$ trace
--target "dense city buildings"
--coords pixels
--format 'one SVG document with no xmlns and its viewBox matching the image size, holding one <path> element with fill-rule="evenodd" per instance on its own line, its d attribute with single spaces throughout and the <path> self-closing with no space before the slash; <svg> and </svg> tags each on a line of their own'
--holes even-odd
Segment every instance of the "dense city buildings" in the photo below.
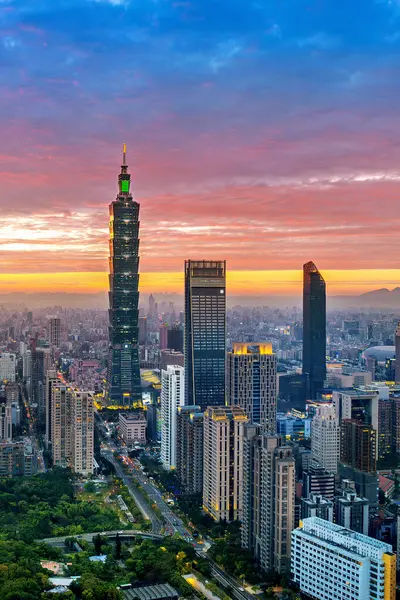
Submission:
<svg viewBox="0 0 400 600">
<path fill-rule="evenodd" d="M 165 349 L 160 351 L 160 370 L 166 370 L 168 366 L 178 365 L 179 366 L 184 367 L 184 355 L 180 352 L 173 350 L 169 349 Z"/>
<path fill-rule="evenodd" d="M 322 390 L 324 381 L 326 376 L 326 294 L 325 281 L 313 262 L 307 262 L 303 268 L 303 374 L 306 380 L 307 397 L 313 399 L 317 398 L 317 393 Z"/>
<path fill-rule="evenodd" d="M 226 261 L 199 261 L 187 260 L 185 264 L 185 370 L 186 404 L 191 405 L 198 405 L 203 410 L 210 406 L 217 406 L 225 404 L 226 333 Z"/>
<path fill-rule="evenodd" d="M 176 469 L 177 440 L 177 417 L 178 407 L 185 405 L 185 387 L 184 383 L 185 379 L 183 367 L 176 365 L 169 365 L 166 370 L 162 370 L 161 375 L 161 420 L 162 424 L 161 439 L 161 458 L 164 468 L 169 469 Z"/>
<path fill-rule="evenodd" d="M 0 398 L 0 442 L 10 442 L 12 439 L 12 402 L 3 394 Z"/>
<path fill-rule="evenodd" d="M 204 413 L 204 451 L 203 474 L 203 509 L 216 521 L 224 520 L 229 521 L 240 520 L 242 516 L 243 486 L 243 450 L 244 426 L 248 421 L 243 408 L 232 406 L 208 407 Z"/>
<path fill-rule="evenodd" d="M 312 421 L 311 434 L 311 447 L 314 460 L 320 464 L 326 471 L 336 474 L 338 470 L 338 466 L 340 455 L 340 433 L 339 420 L 336 415 L 334 407 L 328 404 L 319 406 L 315 415 Z"/>
<path fill-rule="evenodd" d="M 317 517 L 312 517 L 303 521 L 300 527 L 292 532 L 292 559 L 291 568 L 293 581 L 299 586 L 301 592 L 317 600 L 331 600 L 360 598 L 380 600 L 396 600 L 396 558 L 392 551 L 392 546 Z"/>
<path fill-rule="evenodd" d="M 162 324 L 159 329 L 159 346 L 160 350 L 163 350 L 168 348 L 168 334 L 169 326 L 166 324 Z"/>
<path fill-rule="evenodd" d="M 334 505 L 333 501 L 324 497 L 320 495 L 311 493 L 309 497 L 301 499 L 301 519 L 303 520 L 307 518 L 314 517 L 318 517 L 328 521 L 333 522 L 334 518 Z"/>
<path fill-rule="evenodd" d="M 303 472 L 303 498 L 309 498 L 313 494 L 319 495 L 332 500 L 334 499 L 335 491 L 335 478 L 334 474 L 329 472 L 313 461 L 308 468 L 308 469 Z"/>
<path fill-rule="evenodd" d="M 61 344 L 61 318 L 54 316 L 53 317 L 49 317 L 49 321 L 48 326 L 49 330 L 48 333 L 49 343 L 51 347 L 60 348 Z"/>
<path fill-rule="evenodd" d="M 242 529 L 242 546 L 250 550 L 255 559 L 264 571 L 274 570 L 280 573 L 288 572 L 290 565 L 290 548 L 291 544 L 290 535 L 294 525 L 295 491 L 295 462 L 290 447 L 283 445 L 279 436 L 262 433 L 260 426 L 249 424 L 244 427 L 243 460 L 243 506 Z"/>
<path fill-rule="evenodd" d="M 395 333 L 395 355 L 396 359 L 395 376 L 395 381 L 400 384 L 400 322 L 399 320 Z"/>
<path fill-rule="evenodd" d="M 332 402 L 335 408 L 336 415 L 339 417 L 339 423 L 342 425 L 343 420 L 352 420 L 370 426 L 375 432 L 375 450 L 376 458 L 378 458 L 378 446 L 377 441 L 379 434 L 379 391 L 375 389 L 353 389 L 345 390 L 334 390 L 332 394 Z"/>
<path fill-rule="evenodd" d="M 144 444 L 146 441 L 146 432 L 147 422 L 146 417 L 143 412 L 135 413 L 127 413 L 119 412 L 119 432 L 122 439 L 128 447 L 137 444 Z"/>
<path fill-rule="evenodd" d="M 234 343 L 232 352 L 227 354 L 227 404 L 241 406 L 252 423 L 261 424 L 262 430 L 272 435 L 276 433 L 276 407 L 277 387 L 276 357 L 272 351 L 272 343 Z"/>
<path fill-rule="evenodd" d="M 201 494 L 203 490 L 203 456 L 204 416 L 199 406 L 178 406 L 177 425 L 176 475 L 182 487 L 183 492 L 187 494 Z"/>
<path fill-rule="evenodd" d="M 181 325 L 176 324 L 169 327 L 167 335 L 167 347 L 177 352 L 184 353 L 184 340 L 183 329 Z"/>
<path fill-rule="evenodd" d="M 362 472 L 369 473 L 374 473 L 376 470 L 376 432 L 371 425 L 366 425 L 359 421 L 351 419 L 344 419 L 341 424 L 340 462 Z"/>
<path fill-rule="evenodd" d="M 109 357 L 107 386 L 108 402 L 112 405 L 128 407 L 140 404 L 142 400 L 139 359 L 139 310 L 138 306 L 139 300 L 139 204 L 134 200 L 130 190 L 130 176 L 126 162 L 126 149 L 124 145 L 123 162 L 118 180 L 119 189 L 116 199 L 110 204 L 110 254 L 109 265 L 110 269 L 109 280 L 110 284 L 109 301 Z"/>
<path fill-rule="evenodd" d="M 291 413 L 285 414 L 281 413 L 277 413 L 276 424 L 277 433 L 287 440 L 294 441 L 310 439 L 311 435 L 311 419 L 307 418 L 304 413 L 300 415 Z"/>
<path fill-rule="evenodd" d="M 2 352 L 0 355 L 0 381 L 6 381 L 15 382 L 16 376 L 16 354 L 7 352 Z"/>
<path fill-rule="evenodd" d="M 367 498 L 364 498 L 357 495 L 354 485 L 347 487 L 345 483 L 340 495 L 335 498 L 335 522 L 339 525 L 368 536 L 369 528 L 369 506 L 370 504 Z"/>
<path fill-rule="evenodd" d="M 45 424 L 45 384 L 46 374 L 51 365 L 51 361 L 50 350 L 47 348 L 37 347 L 33 347 L 31 353 L 31 396 L 32 402 L 36 407 L 38 418 L 41 425 Z"/>
<path fill-rule="evenodd" d="M 5 442 L 0 442 L 0 477 L 30 476 L 37 472 L 37 457 L 29 437 L 25 439 Z"/>
</svg>

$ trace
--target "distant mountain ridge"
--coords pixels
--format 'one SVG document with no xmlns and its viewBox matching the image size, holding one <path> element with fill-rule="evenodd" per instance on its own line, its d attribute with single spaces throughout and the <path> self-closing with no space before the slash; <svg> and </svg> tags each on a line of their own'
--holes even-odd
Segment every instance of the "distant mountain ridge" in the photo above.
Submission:
<svg viewBox="0 0 400 600">
<path fill-rule="evenodd" d="M 364 297 L 373 298 L 385 298 L 385 299 L 392 295 L 396 296 L 400 299 L 400 287 L 397 287 L 392 290 L 390 290 L 386 288 L 381 288 L 377 290 L 373 290 L 369 292 L 364 293 L 359 297 L 366 298 Z"/>
<path fill-rule="evenodd" d="M 108 306 L 108 295 L 106 291 L 92 293 L 73 293 L 69 292 L 39 293 L 20 292 L 0 293 L 0 305 L 13 305 L 16 309 L 21 308 L 31 309 L 56 307 L 106 310 Z M 347 295 L 327 296 L 327 302 L 328 309 L 364 308 L 375 308 L 398 309 L 400 314 L 400 285 L 392 290 L 385 288 L 374 290 L 358 295 Z M 228 306 L 269 306 L 273 308 L 296 307 L 302 308 L 302 297 L 300 293 L 292 296 L 260 295 L 256 296 L 232 295 L 227 296 Z M 177 310 L 181 310 L 183 306 L 183 294 L 154 292 L 154 296 L 158 302 L 174 302 Z M 149 293 L 141 293 L 141 305 L 147 305 Z"/>
</svg>

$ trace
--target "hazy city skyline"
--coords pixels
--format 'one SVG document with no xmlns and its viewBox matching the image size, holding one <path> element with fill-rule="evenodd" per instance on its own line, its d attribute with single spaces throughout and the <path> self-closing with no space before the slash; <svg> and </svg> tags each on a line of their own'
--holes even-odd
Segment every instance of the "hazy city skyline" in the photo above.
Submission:
<svg viewBox="0 0 400 600">
<path fill-rule="evenodd" d="M 341 3 L 296 3 L 289 11 L 277 1 L 269 5 L 219 2 L 161 3 L 75 0 L 63 3 L 6 0 L 3 4 L 1 56 L 4 80 L 0 102 L 3 137 L 0 143 L 2 181 L 0 238 L 2 242 L 0 292 L 19 290 L 95 292 L 107 288 L 107 205 L 115 193 L 114 177 L 122 142 L 127 142 L 135 196 L 141 204 L 141 291 L 182 290 L 184 258 L 227 259 L 229 292 L 240 294 L 285 293 L 300 290 L 301 264 L 314 259 L 326 279 L 329 294 L 363 292 L 379 287 L 395 287 L 400 280 L 397 258 L 399 250 L 397 203 L 400 158 L 396 68 L 399 60 L 398 3 L 354 0 L 346 9 L 345 22 Z M 380 94 L 369 92 L 379 85 Z"/>
</svg>

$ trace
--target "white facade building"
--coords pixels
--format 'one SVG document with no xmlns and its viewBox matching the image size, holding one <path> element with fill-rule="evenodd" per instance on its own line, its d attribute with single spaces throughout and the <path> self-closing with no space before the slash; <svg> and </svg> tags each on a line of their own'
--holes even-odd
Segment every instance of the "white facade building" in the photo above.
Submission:
<svg viewBox="0 0 400 600">
<path fill-rule="evenodd" d="M 0 354 L 0 381 L 6 380 L 11 382 L 15 382 L 16 376 L 16 355 L 13 353 L 4 352 Z"/>
<path fill-rule="evenodd" d="M 396 557 L 390 544 L 385 543 L 316 517 L 312 517 L 304 520 L 297 529 L 292 532 L 292 559 L 291 568 L 293 581 L 300 587 L 300 591 L 317 600 L 396 600 Z"/>
<path fill-rule="evenodd" d="M 172 469 L 176 468 L 176 446 L 177 416 L 178 406 L 184 406 L 184 368 L 176 365 L 172 366 L 169 365 L 166 370 L 162 370 L 161 385 L 161 459 L 165 469 Z"/>
<path fill-rule="evenodd" d="M 339 420 L 336 415 L 334 407 L 329 404 L 319 406 L 311 424 L 311 446 L 313 458 L 330 473 L 336 474 L 338 470 L 338 464 L 340 456 L 340 433 Z"/>
</svg>

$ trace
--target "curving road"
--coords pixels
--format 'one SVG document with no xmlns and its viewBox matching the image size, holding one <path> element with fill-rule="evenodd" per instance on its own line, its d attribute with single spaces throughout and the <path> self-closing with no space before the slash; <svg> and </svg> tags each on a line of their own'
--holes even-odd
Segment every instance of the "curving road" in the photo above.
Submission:
<svg viewBox="0 0 400 600">
<path fill-rule="evenodd" d="M 101 451 L 107 460 L 112 463 L 119 478 L 122 480 L 143 516 L 144 520 L 151 520 L 152 531 L 158 535 L 162 529 L 162 524 L 160 520 L 152 509 L 148 504 L 143 496 L 137 488 L 133 485 L 131 477 L 125 473 L 119 462 L 114 458 L 113 451 L 114 451 L 110 444 L 107 444 L 107 447 Z"/>
</svg>

